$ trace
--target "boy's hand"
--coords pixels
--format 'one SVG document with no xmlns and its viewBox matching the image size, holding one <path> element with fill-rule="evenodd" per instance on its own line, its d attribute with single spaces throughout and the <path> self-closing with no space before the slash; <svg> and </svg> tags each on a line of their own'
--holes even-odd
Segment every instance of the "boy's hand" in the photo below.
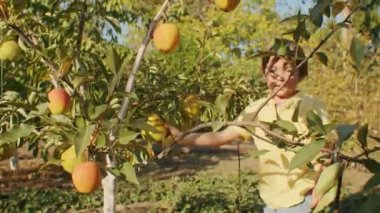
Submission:
<svg viewBox="0 0 380 213">
<path fill-rule="evenodd" d="M 175 140 L 179 138 L 183 133 L 179 130 L 173 126 L 169 125 L 170 124 L 165 124 L 165 129 L 166 127 L 169 133 L 169 135 L 171 135 L 174 139 Z"/>
</svg>

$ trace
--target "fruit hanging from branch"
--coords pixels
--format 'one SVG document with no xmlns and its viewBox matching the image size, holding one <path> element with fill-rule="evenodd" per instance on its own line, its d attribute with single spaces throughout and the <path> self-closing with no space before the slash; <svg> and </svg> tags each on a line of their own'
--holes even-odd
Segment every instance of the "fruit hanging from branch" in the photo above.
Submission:
<svg viewBox="0 0 380 213">
<path fill-rule="evenodd" d="M 61 88 L 57 88 L 52 90 L 48 93 L 49 104 L 49 108 L 52 114 L 62 114 L 67 112 L 70 110 L 71 100 L 69 94 L 63 89 Z"/>
<path fill-rule="evenodd" d="M 166 127 L 165 129 L 165 124 L 162 120 L 159 115 L 155 114 L 152 114 L 148 117 L 147 124 L 153 128 L 154 128 L 154 131 L 144 130 L 141 131 L 141 134 L 144 139 L 145 140 L 149 138 L 157 142 L 161 142 L 162 140 L 166 138 L 167 134 L 168 133 Z"/>
<path fill-rule="evenodd" d="M 83 162 L 85 163 L 80 163 L 76 165 L 72 173 L 72 180 L 74 185 L 78 192 L 83 193 L 89 193 L 93 192 L 99 187 L 101 179 L 101 174 L 99 165 L 95 162 Z"/>
<path fill-rule="evenodd" d="M 21 54 L 21 49 L 18 44 L 15 40 L 9 40 L 2 42 L 0 45 L 0 60 L 4 61 L 8 60 L 10 61 L 14 61 L 20 58 Z"/>
<path fill-rule="evenodd" d="M 196 96 L 191 94 L 192 95 L 188 95 L 183 101 L 183 108 L 189 118 L 194 118 L 199 115 L 200 106 L 198 101 L 199 101 L 197 97 Z"/>
<path fill-rule="evenodd" d="M 158 25 L 153 32 L 153 43 L 156 48 L 160 51 L 164 53 L 169 53 L 171 52 L 178 46 L 180 39 L 179 31 L 176 25 L 168 23 L 164 23 Z"/>
<path fill-rule="evenodd" d="M 240 2 L 240 0 L 215 0 L 214 2 L 217 8 L 225 12 L 229 12 L 235 9 Z"/>
</svg>

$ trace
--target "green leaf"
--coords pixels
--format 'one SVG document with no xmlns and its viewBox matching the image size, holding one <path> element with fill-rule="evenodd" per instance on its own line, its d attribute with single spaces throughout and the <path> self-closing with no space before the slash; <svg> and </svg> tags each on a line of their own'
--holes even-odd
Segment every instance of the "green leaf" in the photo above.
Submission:
<svg viewBox="0 0 380 213">
<path fill-rule="evenodd" d="M 73 80 L 72 79 L 72 83 L 75 89 L 76 88 L 77 88 L 83 83 L 87 80 L 88 80 L 88 78 L 84 76 L 75 76 Z"/>
<path fill-rule="evenodd" d="M 303 37 L 307 34 L 306 30 L 306 26 L 304 21 L 303 21 L 299 23 L 298 24 L 296 28 L 293 33 L 293 39 L 296 41 L 298 41 L 301 36 Z"/>
<path fill-rule="evenodd" d="M 110 47 L 107 52 L 106 61 L 106 65 L 112 72 L 112 73 L 116 74 L 120 69 L 121 60 L 118 54 L 114 48 Z"/>
<path fill-rule="evenodd" d="M 72 124 L 72 123 L 71 119 L 64 115 L 60 114 L 55 114 L 57 115 L 51 115 L 51 120 L 54 121 L 54 124 L 59 126 L 63 125 L 67 126 L 71 126 Z"/>
<path fill-rule="evenodd" d="M 379 164 L 376 160 L 372 159 L 363 159 L 365 160 L 361 160 L 360 163 L 361 163 L 372 173 L 376 174 L 380 174 L 380 162 Z"/>
<path fill-rule="evenodd" d="M 155 128 L 149 125 L 148 125 L 146 120 L 138 120 L 131 122 L 127 124 L 125 124 L 129 127 L 138 129 L 143 130 L 155 132 L 157 132 L 159 131 Z"/>
<path fill-rule="evenodd" d="M 353 37 L 350 47 L 350 53 L 351 57 L 354 62 L 355 68 L 359 68 L 364 57 L 364 55 L 365 45 L 363 41 L 356 37 Z"/>
<path fill-rule="evenodd" d="M 224 125 L 224 122 L 218 121 L 213 121 L 211 124 L 211 125 L 213 132 L 220 130 Z"/>
<path fill-rule="evenodd" d="M 104 17 L 113 28 L 116 32 L 120 34 L 121 32 L 121 30 L 119 20 L 111 16 L 107 16 L 105 17 Z"/>
<path fill-rule="evenodd" d="M 363 188 L 364 191 L 368 191 L 380 185 L 380 174 L 379 174 L 372 176 L 366 183 Z"/>
<path fill-rule="evenodd" d="M 38 111 L 40 114 L 44 114 L 45 113 L 47 109 L 49 104 L 47 103 L 41 103 L 43 104 L 38 104 L 36 107 Z"/>
<path fill-rule="evenodd" d="M 323 18 L 323 14 L 327 7 L 329 7 L 330 3 L 330 0 L 318 0 L 318 2 L 310 11 L 310 19 L 315 26 L 320 27 L 322 26 Z"/>
<path fill-rule="evenodd" d="M 86 121 L 81 117 L 76 117 L 74 123 L 75 121 L 75 126 L 79 129 L 84 128 L 86 125 Z"/>
<path fill-rule="evenodd" d="M 270 151 L 267 150 L 255 150 L 250 153 L 250 157 L 255 158 L 257 158 L 262 155 Z"/>
<path fill-rule="evenodd" d="M 331 124 L 327 124 L 323 125 L 323 127 L 325 134 L 328 134 L 329 133 L 336 128 L 336 125 L 333 123 L 329 123 Z"/>
<path fill-rule="evenodd" d="M 354 132 L 357 127 L 357 125 L 338 125 L 336 128 L 338 135 L 340 144 L 350 138 L 351 136 Z"/>
<path fill-rule="evenodd" d="M 120 83 L 120 81 L 124 73 L 125 68 L 126 69 L 128 64 L 131 59 L 129 57 L 125 57 L 123 60 L 121 67 L 117 73 L 114 73 L 114 75 L 111 81 L 108 85 L 108 93 L 107 98 L 108 98 L 113 94 L 115 89 Z"/>
<path fill-rule="evenodd" d="M 311 21 L 315 26 L 320 27 L 322 26 L 323 20 L 323 16 L 320 12 L 320 14 L 313 15 L 315 16 L 311 19 Z"/>
<path fill-rule="evenodd" d="M 80 129 L 80 131 L 76 137 L 74 142 L 76 155 L 79 156 L 81 156 L 84 151 L 89 144 L 91 136 L 95 128 L 95 125 L 91 125 L 89 126 L 85 126 L 85 127 Z"/>
<path fill-rule="evenodd" d="M 326 66 L 328 65 L 328 58 L 326 54 L 322 52 L 317 52 L 316 55 L 317 59 L 321 62 Z"/>
<path fill-rule="evenodd" d="M 326 142 L 326 140 L 324 139 L 317 139 L 317 140 L 306 145 L 299 150 L 291 161 L 290 163 L 289 170 L 290 171 L 296 168 L 304 166 L 311 161 L 320 153 L 321 149 L 325 146 Z"/>
<path fill-rule="evenodd" d="M 345 2 L 335 2 L 332 9 L 332 14 L 334 17 L 340 13 L 345 7 Z"/>
<path fill-rule="evenodd" d="M 326 134 L 323 124 L 323 122 L 321 118 L 312 110 L 307 113 L 307 123 L 308 127 L 311 132 L 312 135 L 322 135 Z"/>
<path fill-rule="evenodd" d="M 218 95 L 215 101 L 216 108 L 217 107 L 220 111 L 224 116 L 226 114 L 226 110 L 230 99 L 234 91 L 227 89 L 223 92 L 223 94 Z"/>
<path fill-rule="evenodd" d="M 61 166 L 61 160 L 53 158 L 51 159 L 50 159 L 38 169 L 41 170 L 42 170 L 47 167 L 51 165 L 60 166 Z"/>
<path fill-rule="evenodd" d="M 37 110 L 35 106 L 28 104 L 30 103 L 16 102 L 3 102 L 2 104 L 15 107 L 18 108 L 22 108 L 28 110 Z"/>
<path fill-rule="evenodd" d="M 300 102 L 297 102 L 297 105 L 293 114 L 291 118 L 291 121 L 294 122 L 298 122 L 299 112 L 299 110 Z"/>
<path fill-rule="evenodd" d="M 331 203 L 335 200 L 336 195 L 337 191 L 337 185 L 335 185 L 324 194 L 317 204 L 317 206 L 313 209 L 312 213 L 315 213 L 320 212 Z"/>
<path fill-rule="evenodd" d="M 95 142 L 96 146 L 100 148 L 105 148 L 107 147 L 106 140 L 106 136 L 103 134 L 98 134 L 98 135 Z"/>
<path fill-rule="evenodd" d="M 90 116 L 90 118 L 94 120 L 96 119 L 107 110 L 107 104 L 101 104 L 103 105 L 96 106 L 93 113 Z"/>
<path fill-rule="evenodd" d="M 121 130 L 119 137 L 119 143 L 125 145 L 129 143 L 131 141 L 135 139 L 136 139 L 137 136 L 141 134 L 139 132 L 131 131 L 127 129 L 122 129 L 124 130 Z"/>
<path fill-rule="evenodd" d="M 363 147 L 367 147 L 367 142 L 368 128 L 368 124 L 366 124 L 361 127 L 360 128 L 358 132 L 357 138 L 362 145 Z"/>
<path fill-rule="evenodd" d="M 276 53 L 279 55 L 285 55 L 283 56 L 287 55 L 287 50 L 286 45 L 282 45 L 277 49 Z"/>
<path fill-rule="evenodd" d="M 307 122 L 308 126 L 323 126 L 323 124 L 322 119 L 312 110 L 307 113 Z"/>
<path fill-rule="evenodd" d="M 324 15 L 328 17 L 332 16 L 331 15 L 331 10 L 330 6 L 327 6 L 323 12 L 323 16 Z"/>
<path fill-rule="evenodd" d="M 310 17 L 307 15 L 297 14 L 299 15 L 296 15 L 290 16 L 282 20 L 281 21 L 281 22 L 285 22 L 297 20 L 300 21 L 301 19 L 305 19 Z"/>
<path fill-rule="evenodd" d="M 0 136 L 0 145 L 12 142 L 20 138 L 30 136 L 30 135 L 33 131 L 35 128 L 35 126 L 26 124 L 19 124 L 21 125 L 14 126 L 9 129 L 5 132 L 3 132 Z"/>
<path fill-rule="evenodd" d="M 125 162 L 120 170 L 120 173 L 126 178 L 124 179 L 130 182 L 135 184 L 139 184 L 134 167 L 128 162 Z"/>
<path fill-rule="evenodd" d="M 284 120 L 278 120 L 274 122 L 275 125 L 280 128 L 291 134 L 296 134 L 298 132 L 296 127 L 292 122 Z"/>
</svg>

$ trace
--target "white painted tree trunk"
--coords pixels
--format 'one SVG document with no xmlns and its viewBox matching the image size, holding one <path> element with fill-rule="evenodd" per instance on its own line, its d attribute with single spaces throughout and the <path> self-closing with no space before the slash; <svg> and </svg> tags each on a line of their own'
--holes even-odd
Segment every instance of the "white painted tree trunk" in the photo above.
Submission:
<svg viewBox="0 0 380 213">
<path fill-rule="evenodd" d="M 10 159 L 9 162 L 11 171 L 15 171 L 18 170 L 18 155 L 16 150 L 13 155 Z"/>
<path fill-rule="evenodd" d="M 155 26 L 162 16 L 168 7 L 170 0 L 165 0 L 165 1 L 150 24 L 149 28 L 144 38 L 142 43 L 139 48 L 135 61 L 125 87 L 126 94 L 131 93 L 134 83 L 136 74 L 139 68 L 142 59 L 148 44 L 151 39 L 151 36 Z M 104 213 L 111 213 L 115 212 L 116 196 L 115 197 L 116 187 L 116 179 L 114 175 L 107 171 L 107 176 L 102 180 L 103 192 L 103 209 Z M 119 121 L 123 120 L 126 114 L 127 109 L 129 105 L 129 96 L 125 96 L 123 100 L 122 106 L 118 114 Z M 116 167 L 115 162 L 112 158 L 112 149 L 106 156 L 107 168 L 112 168 Z M 109 136 L 109 143 L 112 144 L 116 138 L 115 134 L 117 130 L 112 129 Z"/>
<path fill-rule="evenodd" d="M 103 208 L 103 212 L 106 213 L 111 213 L 115 212 L 116 200 L 115 194 L 116 190 L 116 177 L 111 173 L 107 171 L 107 175 L 106 177 L 102 179 L 103 195 L 103 203 L 104 201 Z M 107 154 L 106 157 L 107 168 L 113 168 L 115 165 L 113 161 L 111 159 L 109 154 Z"/>
</svg>

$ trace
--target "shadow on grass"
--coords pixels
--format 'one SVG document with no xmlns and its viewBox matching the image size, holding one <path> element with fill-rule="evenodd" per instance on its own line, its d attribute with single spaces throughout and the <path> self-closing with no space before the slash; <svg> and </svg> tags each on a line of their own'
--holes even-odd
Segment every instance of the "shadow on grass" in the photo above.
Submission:
<svg viewBox="0 0 380 213">
<path fill-rule="evenodd" d="M 218 165 L 220 161 L 228 161 L 228 160 L 236 162 L 236 169 L 238 165 L 238 152 L 235 145 L 231 145 L 218 148 L 197 148 L 179 147 L 174 150 L 172 150 L 170 154 L 161 159 L 157 159 L 150 163 L 146 166 L 139 169 L 138 176 L 144 176 L 148 175 L 154 178 L 159 179 L 165 179 L 169 178 L 173 176 L 178 176 L 191 175 L 201 171 L 205 171 Z M 240 150 L 240 154 L 241 160 L 245 159 L 249 157 L 248 153 L 255 148 L 249 145 L 250 146 L 245 146 Z M 227 170 L 232 168 L 224 168 Z"/>
</svg>

